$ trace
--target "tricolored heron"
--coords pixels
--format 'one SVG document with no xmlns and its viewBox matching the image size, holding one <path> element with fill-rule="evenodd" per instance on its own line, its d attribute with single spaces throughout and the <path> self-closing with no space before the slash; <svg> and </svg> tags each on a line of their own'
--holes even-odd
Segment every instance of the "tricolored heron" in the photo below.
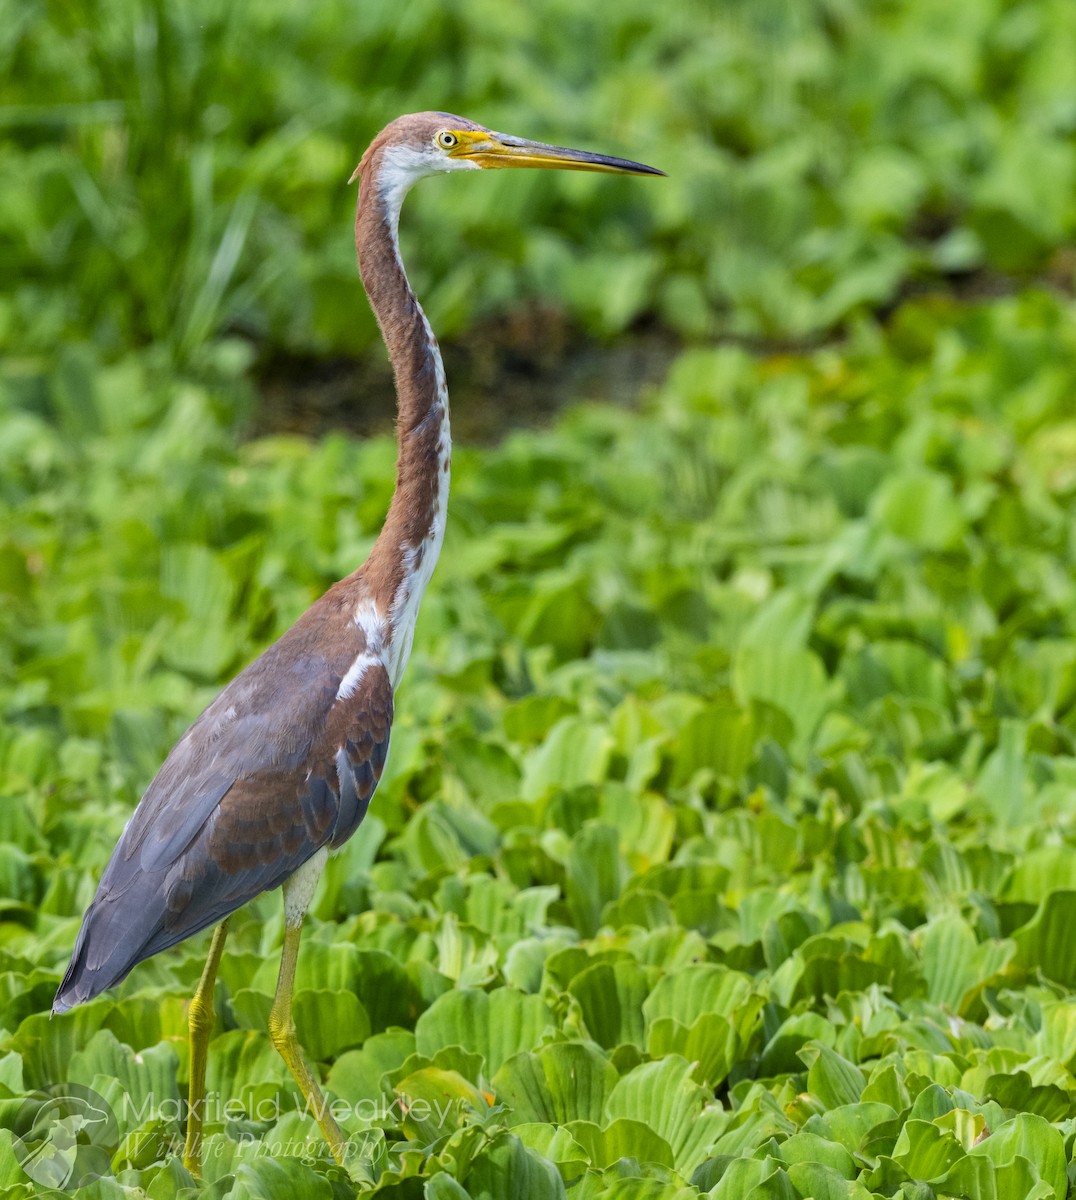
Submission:
<svg viewBox="0 0 1076 1200">
<path fill-rule="evenodd" d="M 214 1020 L 214 986 L 231 913 L 263 891 L 283 886 L 285 931 L 278 983 L 269 1018 L 269 1035 L 297 1081 L 336 1159 L 343 1162 L 346 1143 L 301 1052 L 292 1016 L 292 992 L 302 923 L 328 854 L 343 845 L 362 821 L 385 765 L 396 689 L 409 657 L 418 608 L 442 546 L 449 486 L 450 440 L 447 387 L 437 341 L 409 284 L 398 252 L 398 217 L 407 190 L 426 174 L 483 168 L 524 167 L 655 175 L 664 173 L 637 162 L 522 140 L 443 112 L 400 116 L 375 137 L 351 179 L 361 181 L 354 229 L 360 274 L 389 352 L 397 389 L 399 450 L 395 490 L 383 528 L 365 564 L 322 596 L 293 626 L 223 690 L 175 745 L 120 837 L 82 924 L 52 1011 L 61 1013 L 121 981 L 137 963 L 215 923 L 209 956 L 189 1009 L 189 1110 L 184 1162 L 200 1172 L 206 1054 Z"/>
</svg>

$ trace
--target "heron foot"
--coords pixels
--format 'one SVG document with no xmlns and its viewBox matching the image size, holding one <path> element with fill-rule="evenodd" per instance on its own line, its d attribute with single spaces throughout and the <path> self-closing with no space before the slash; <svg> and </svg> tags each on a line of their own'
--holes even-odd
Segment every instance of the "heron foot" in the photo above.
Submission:
<svg viewBox="0 0 1076 1200">
<path fill-rule="evenodd" d="M 188 1017 L 190 1057 L 188 1099 L 188 1118 L 183 1160 L 185 1168 L 200 1179 L 202 1172 L 202 1133 L 204 1113 L 206 1064 L 209 1044 L 215 1021 L 214 988 L 229 923 L 227 917 L 215 930 L 210 950 L 200 981 L 189 1006 Z"/>
<path fill-rule="evenodd" d="M 345 1165 L 347 1139 L 329 1110 L 327 1101 L 309 1069 L 297 1037 L 292 1011 L 292 1000 L 296 964 L 301 933 L 301 922 L 294 925 L 286 924 L 283 950 L 277 988 L 269 1018 L 269 1031 L 271 1040 L 285 1062 L 304 1096 L 307 1109 L 315 1118 L 335 1160 L 341 1165 Z"/>
</svg>

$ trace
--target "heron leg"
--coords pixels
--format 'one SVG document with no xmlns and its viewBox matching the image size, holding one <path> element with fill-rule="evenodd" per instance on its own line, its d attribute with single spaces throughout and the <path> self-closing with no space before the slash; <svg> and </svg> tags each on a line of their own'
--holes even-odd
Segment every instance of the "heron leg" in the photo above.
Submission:
<svg viewBox="0 0 1076 1200">
<path fill-rule="evenodd" d="M 208 1047 L 215 1021 L 214 993 L 216 977 L 230 921 L 226 917 L 215 930 L 207 960 L 197 988 L 191 1001 L 188 1014 L 190 1055 L 187 1129 L 184 1153 L 184 1166 L 196 1176 L 201 1176 L 202 1133 L 204 1113 L 205 1079 Z"/>
<path fill-rule="evenodd" d="M 297 1038 L 292 1011 L 292 1000 L 295 972 L 302 927 L 302 917 L 296 923 L 286 922 L 284 942 L 277 988 L 269 1019 L 269 1031 L 272 1042 L 286 1063 L 304 1096 L 307 1109 L 315 1118 L 336 1161 L 343 1165 L 346 1151 L 346 1137 L 328 1109 L 327 1103 L 306 1062 Z"/>
</svg>

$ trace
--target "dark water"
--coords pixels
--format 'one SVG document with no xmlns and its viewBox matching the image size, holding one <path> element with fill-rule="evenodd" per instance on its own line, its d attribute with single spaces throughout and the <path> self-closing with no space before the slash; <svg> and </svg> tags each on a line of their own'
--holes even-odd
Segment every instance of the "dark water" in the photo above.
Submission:
<svg viewBox="0 0 1076 1200">
<path fill-rule="evenodd" d="M 465 341 L 441 343 L 452 403 L 453 436 L 469 445 L 495 442 L 513 429 L 548 425 L 560 409 L 575 402 L 593 401 L 633 407 L 644 393 L 661 381 L 680 346 L 666 331 L 634 330 L 606 344 L 566 324 L 558 315 L 546 312 L 527 312 L 492 322 L 470 333 Z M 253 436 L 287 432 L 316 437 L 331 431 L 346 431 L 363 437 L 391 431 L 396 408 L 391 372 L 382 350 L 361 359 L 317 360 L 276 355 L 262 362 L 258 375 L 260 403 Z"/>
</svg>

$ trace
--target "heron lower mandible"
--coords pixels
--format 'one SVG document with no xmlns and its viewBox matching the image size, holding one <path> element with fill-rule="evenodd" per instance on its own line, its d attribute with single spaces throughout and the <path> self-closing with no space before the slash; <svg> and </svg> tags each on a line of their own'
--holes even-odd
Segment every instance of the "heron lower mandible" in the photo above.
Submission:
<svg viewBox="0 0 1076 1200">
<path fill-rule="evenodd" d="M 447 387 L 437 341 L 408 283 L 398 250 L 398 218 L 405 193 L 418 179 L 439 172 L 510 166 L 656 175 L 664 172 L 631 161 L 512 138 L 448 113 L 428 112 L 397 118 L 374 139 L 351 180 L 360 179 L 355 234 L 360 273 L 390 355 L 397 389 L 399 450 L 395 490 L 384 525 L 365 564 L 322 596 L 292 627 L 222 691 L 177 743 L 136 808 L 102 875 L 52 1007 L 62 1013 L 121 981 L 137 963 L 211 925 L 218 925 L 189 1011 L 190 1073 L 185 1165 L 199 1174 L 207 1046 L 214 1022 L 214 987 L 231 913 L 265 890 L 283 886 L 285 931 L 278 983 L 269 1019 L 269 1034 L 299 1085 L 337 1161 L 344 1162 L 346 1143 L 302 1054 L 292 1018 L 292 992 L 302 923 L 329 853 L 341 847 L 362 821 L 385 765 L 396 689 L 409 657 L 418 609 L 443 543 L 449 485 L 450 441 Z"/>
</svg>

